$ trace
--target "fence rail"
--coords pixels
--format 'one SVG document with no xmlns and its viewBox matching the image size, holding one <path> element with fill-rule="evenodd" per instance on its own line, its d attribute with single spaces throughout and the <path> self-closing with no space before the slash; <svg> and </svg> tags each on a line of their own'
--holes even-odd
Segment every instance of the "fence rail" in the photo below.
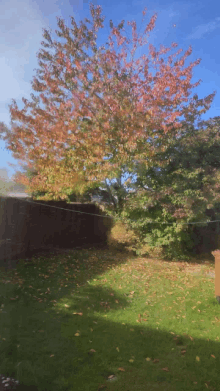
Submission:
<svg viewBox="0 0 220 391">
<path fill-rule="evenodd" d="M 0 196 L 0 267 L 7 267 L 11 261 L 27 257 L 40 250 L 45 250 L 55 248 L 74 248 L 80 245 L 88 243 L 105 243 L 109 232 L 112 226 L 112 219 L 106 219 L 102 210 L 96 204 L 67 204 L 66 201 L 38 201 L 30 202 L 26 200 L 12 197 Z"/>
</svg>

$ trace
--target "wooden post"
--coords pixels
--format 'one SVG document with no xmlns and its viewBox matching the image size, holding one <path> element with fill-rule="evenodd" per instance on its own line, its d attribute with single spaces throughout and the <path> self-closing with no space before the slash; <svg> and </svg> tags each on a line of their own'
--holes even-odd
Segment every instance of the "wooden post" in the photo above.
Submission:
<svg viewBox="0 0 220 391">
<path fill-rule="evenodd" d="M 216 230 L 217 240 L 216 243 L 218 249 L 220 245 L 220 227 L 219 222 L 220 221 L 216 222 Z"/>
<path fill-rule="evenodd" d="M 220 250 L 216 250 L 212 252 L 212 254 L 215 258 L 215 292 L 216 298 L 220 305 Z"/>
</svg>

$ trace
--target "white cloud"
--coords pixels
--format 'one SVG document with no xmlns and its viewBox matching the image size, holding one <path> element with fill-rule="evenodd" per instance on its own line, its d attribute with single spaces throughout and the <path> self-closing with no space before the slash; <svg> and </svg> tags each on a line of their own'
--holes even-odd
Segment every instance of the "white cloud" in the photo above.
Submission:
<svg viewBox="0 0 220 391">
<path fill-rule="evenodd" d="M 24 1 L 17 2 L 12 0 L 0 2 L 0 32 L 2 37 L 5 39 L 0 41 L 0 98 L 1 112 L 1 116 L 0 120 L 5 120 L 6 114 L 7 112 L 9 118 L 8 104 L 11 103 L 11 99 L 19 100 L 23 97 L 28 98 L 31 86 L 28 78 L 29 74 L 26 70 L 26 66 L 31 62 L 33 52 L 37 50 L 42 39 L 42 28 L 46 27 L 39 13 L 34 10 L 28 2 Z"/>
<path fill-rule="evenodd" d="M 20 110 L 24 107 L 22 100 L 22 96 L 31 101 L 30 93 L 32 92 L 31 82 L 36 73 L 35 68 L 39 68 L 38 64 L 37 53 L 41 47 L 41 42 L 43 39 L 43 28 L 57 28 L 56 16 L 65 18 L 62 12 L 72 15 L 74 14 L 73 9 L 77 7 L 73 3 L 70 5 L 68 0 L 65 0 L 65 6 L 59 0 L 37 0 L 35 3 L 34 0 L 1 0 L 0 3 L 0 122 L 3 122 L 10 127 L 10 117 L 9 106 L 14 98 L 17 103 Z M 7 164 L 10 162 L 18 166 L 18 161 L 12 157 L 11 151 L 6 150 L 4 141 L 0 139 L 0 166 L 7 166 L 10 176 L 14 174 L 14 170 Z"/>
<path fill-rule="evenodd" d="M 220 28 L 220 17 L 216 17 L 214 21 L 204 24 L 198 25 L 195 30 L 194 33 L 191 34 L 186 38 L 191 39 L 198 39 L 202 38 L 205 34 L 209 33 L 217 29 L 218 28 Z"/>
<path fill-rule="evenodd" d="M 35 73 L 34 69 L 38 67 L 37 53 L 41 47 L 41 42 L 43 39 L 43 28 L 49 29 L 50 25 L 49 21 L 45 15 L 48 15 L 54 21 L 56 15 L 62 16 L 61 11 L 55 0 L 49 0 L 45 3 L 41 0 L 36 3 L 32 1 L 24 0 L 19 1 L 15 0 L 4 0 L 0 2 L 0 36 L 4 38 L 0 40 L 0 120 L 10 124 L 10 117 L 8 105 L 12 100 L 21 101 L 22 97 L 30 99 L 30 94 L 32 90 L 31 86 L 31 82 Z"/>
<path fill-rule="evenodd" d="M 17 99 L 21 99 L 24 95 L 26 98 L 30 88 L 30 84 L 26 82 L 19 77 L 18 72 L 15 71 L 17 70 L 13 70 L 13 58 L 9 59 L 10 58 L 6 59 L 6 57 L 0 57 L 0 83 L 1 87 L 0 94 L 0 104 L 7 101 L 11 100 L 13 98 Z"/>
</svg>

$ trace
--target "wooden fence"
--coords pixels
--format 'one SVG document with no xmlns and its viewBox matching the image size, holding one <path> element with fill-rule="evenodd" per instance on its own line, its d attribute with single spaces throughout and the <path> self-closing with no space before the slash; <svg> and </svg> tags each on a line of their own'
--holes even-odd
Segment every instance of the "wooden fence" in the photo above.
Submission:
<svg viewBox="0 0 220 391">
<path fill-rule="evenodd" d="M 86 204 L 74 203 L 68 204 L 64 201 L 39 201 L 0 196 L 0 267 L 10 267 L 12 261 L 27 257 L 41 250 L 56 248 L 73 248 L 85 244 L 106 243 L 108 234 L 111 229 L 113 222 L 112 218 L 106 218 L 104 213 L 96 204 Z M 82 211 L 87 213 L 76 213 Z"/>
</svg>

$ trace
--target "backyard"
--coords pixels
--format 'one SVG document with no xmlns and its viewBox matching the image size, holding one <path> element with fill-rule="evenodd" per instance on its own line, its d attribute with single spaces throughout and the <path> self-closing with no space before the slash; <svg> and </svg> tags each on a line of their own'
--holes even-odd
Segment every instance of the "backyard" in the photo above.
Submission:
<svg viewBox="0 0 220 391">
<path fill-rule="evenodd" d="M 220 390 L 220 306 L 215 298 L 214 275 L 214 258 L 195 260 L 191 262 L 167 261 L 134 256 L 127 253 L 105 249 L 88 248 L 59 253 L 43 254 L 32 257 L 30 261 L 21 260 L 16 269 L 0 272 L 0 374 L 18 380 L 21 385 L 34 387 L 39 391 L 87 391 L 110 390 L 114 391 L 159 390 L 179 391 L 184 390 Z"/>
</svg>

